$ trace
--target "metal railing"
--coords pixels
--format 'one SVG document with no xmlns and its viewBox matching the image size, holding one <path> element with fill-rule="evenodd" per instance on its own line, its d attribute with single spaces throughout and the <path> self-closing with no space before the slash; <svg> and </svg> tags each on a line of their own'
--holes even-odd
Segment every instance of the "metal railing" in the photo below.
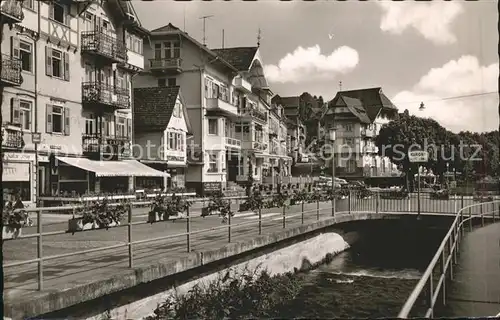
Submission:
<svg viewBox="0 0 500 320">
<path fill-rule="evenodd" d="M 126 109 L 130 108 L 130 98 L 128 89 L 122 88 L 117 87 L 103 83 L 97 82 L 83 82 L 82 85 L 82 103 L 91 103 L 107 105 L 118 108 L 122 109 Z"/>
<path fill-rule="evenodd" d="M 23 20 L 24 19 L 24 15 L 22 7 L 23 3 L 22 1 L 14 0 L 2 0 L 0 3 L 0 14 L 6 16 L 15 22 L 19 22 Z"/>
<path fill-rule="evenodd" d="M 2 134 L 4 134 L 4 137 L 2 142 L 2 146 L 3 148 L 14 149 L 21 149 L 24 147 L 23 132 L 20 127 L 15 127 L 3 126 L 2 129 Z"/>
<path fill-rule="evenodd" d="M 326 214 L 328 218 L 340 214 L 364 213 L 368 212 L 381 213 L 391 213 L 412 212 L 417 206 L 405 203 L 393 206 L 389 205 L 378 193 L 373 197 L 364 197 L 357 191 L 349 191 L 347 195 L 330 200 L 316 200 L 306 203 L 304 201 L 292 204 L 288 207 L 269 209 L 274 211 L 281 210 L 281 218 L 276 218 L 275 214 L 271 216 L 262 216 L 263 207 L 253 214 L 258 214 L 258 219 L 234 223 L 230 216 L 227 223 L 219 226 L 197 230 L 191 230 L 191 223 L 196 219 L 203 219 L 202 215 L 194 216 L 189 212 L 195 208 L 187 209 L 185 216 L 179 218 L 185 220 L 186 232 L 182 232 L 139 240 L 133 240 L 133 226 L 146 225 L 151 223 L 148 216 L 148 221 L 133 221 L 132 207 L 139 207 L 150 204 L 150 202 L 133 202 L 128 207 L 127 222 L 112 228 L 127 227 L 127 240 L 123 243 L 102 247 L 60 254 L 44 256 L 43 243 L 45 237 L 61 235 L 75 231 L 63 230 L 43 232 L 43 212 L 73 212 L 67 216 L 76 218 L 76 212 L 81 206 L 52 207 L 23 209 L 27 212 L 36 212 L 37 216 L 36 233 L 22 235 L 12 240 L 4 239 L 4 241 L 16 241 L 20 239 L 37 238 L 37 258 L 29 260 L 17 261 L 3 264 L 4 268 L 17 267 L 34 263 L 38 263 L 38 290 L 43 290 L 44 276 L 44 262 L 52 260 L 122 248 L 128 247 L 128 268 L 134 268 L 134 249 L 135 245 L 150 243 L 177 238 L 184 238 L 187 252 L 191 252 L 193 236 L 227 230 L 228 243 L 232 241 L 232 229 L 257 225 L 259 235 L 261 235 L 264 223 L 281 223 L 283 228 L 292 223 L 292 219 L 298 219 L 303 226 L 306 218 L 311 219 L 310 213 L 313 220 L 319 221 L 321 214 Z M 464 198 L 453 200 L 454 205 L 445 207 L 441 213 L 452 213 L 458 202 L 464 203 Z M 247 197 L 227 197 L 231 204 L 236 205 Z M 192 199 L 193 203 L 202 203 L 202 209 L 208 201 L 200 198 Z M 416 299 L 410 298 L 405 310 L 411 307 Z M 429 210 L 422 210 L 422 212 L 437 212 L 435 208 L 431 206 Z M 417 297 L 426 281 L 414 290 L 418 290 Z M 393 199 L 392 202 L 405 202 L 407 199 Z M 309 206 L 312 208 L 305 211 L 305 206 Z M 445 240 L 450 237 L 450 230 Z M 119 204 L 108 204 L 113 207 Z M 105 229 L 98 232 L 107 232 Z M 339 199 L 348 200 L 343 202 Z M 433 260 L 434 265 L 438 262 Z"/>
<path fill-rule="evenodd" d="M 21 73 L 21 60 L 2 53 L 2 66 L 0 76 L 1 83 L 2 82 L 8 83 L 14 85 L 22 85 L 23 79 Z"/>
<path fill-rule="evenodd" d="M 162 58 L 158 59 L 156 58 L 152 58 L 154 59 L 149 59 L 150 63 L 150 69 L 153 70 L 178 69 L 182 68 L 181 67 L 181 59 L 179 58 Z"/>
<path fill-rule="evenodd" d="M 123 156 L 125 157 L 130 156 L 131 150 L 130 141 L 130 137 L 111 136 L 107 136 L 98 134 L 83 134 L 82 137 L 82 149 L 84 153 L 101 154 L 112 154 L 118 156 Z"/>
<path fill-rule="evenodd" d="M 89 52 L 97 54 L 119 62 L 127 61 L 127 51 L 125 43 L 117 38 L 103 32 L 99 31 L 84 31 L 81 33 L 82 47 L 82 52 Z"/>
<path fill-rule="evenodd" d="M 458 262 L 457 256 L 462 236 L 463 238 L 465 225 L 467 224 L 469 231 L 472 231 L 472 220 L 476 218 L 481 218 L 481 227 L 485 224 L 485 216 L 491 215 L 495 222 L 495 213 L 500 213 L 500 201 L 493 201 L 474 204 L 464 207 L 458 211 L 452 224 L 427 268 L 398 315 L 398 318 L 408 318 L 418 299 L 425 295 L 427 307 L 425 318 L 433 318 L 436 304 L 441 294 L 442 303 L 445 304 L 446 300 L 446 282 L 447 278 L 453 279 L 453 268 Z M 435 269 L 438 264 L 440 265 L 439 277 L 435 285 Z M 472 214 L 472 208 L 479 208 L 479 214 Z"/>
</svg>

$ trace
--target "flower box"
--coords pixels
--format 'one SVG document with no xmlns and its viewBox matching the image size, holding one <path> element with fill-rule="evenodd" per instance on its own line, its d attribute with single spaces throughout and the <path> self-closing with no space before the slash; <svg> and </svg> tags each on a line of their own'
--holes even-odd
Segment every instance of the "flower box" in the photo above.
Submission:
<svg viewBox="0 0 500 320">
<path fill-rule="evenodd" d="M 90 230 L 100 229 L 104 229 L 104 227 L 99 227 L 99 225 L 95 221 L 91 223 L 83 223 L 83 218 L 73 218 L 69 220 L 68 221 L 68 231 L 71 232 Z M 107 226 L 110 227 L 115 227 L 120 225 L 120 222 L 112 222 Z"/>
<path fill-rule="evenodd" d="M 22 228 L 16 228 L 9 226 L 3 226 L 2 230 L 3 240 L 14 239 L 15 239 L 20 236 L 21 236 L 22 232 Z"/>
</svg>

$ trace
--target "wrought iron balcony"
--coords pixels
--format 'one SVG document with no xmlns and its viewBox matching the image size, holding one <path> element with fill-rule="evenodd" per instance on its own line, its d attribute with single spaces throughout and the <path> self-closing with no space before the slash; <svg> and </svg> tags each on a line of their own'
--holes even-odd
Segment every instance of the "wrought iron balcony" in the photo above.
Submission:
<svg viewBox="0 0 500 320">
<path fill-rule="evenodd" d="M 82 149 L 83 153 L 89 156 L 93 156 L 104 157 L 111 159 L 116 159 L 130 157 L 131 153 L 130 137 L 110 136 L 106 136 L 98 134 L 84 134 L 82 137 Z"/>
<path fill-rule="evenodd" d="M 150 70 L 154 72 L 169 73 L 177 74 L 182 72 L 181 59 L 179 58 L 161 58 L 159 59 L 150 59 Z"/>
<path fill-rule="evenodd" d="M 82 102 L 87 104 L 102 105 L 120 109 L 126 109 L 130 108 L 130 99 L 129 92 L 127 89 L 111 86 L 103 83 L 95 82 L 83 82 L 82 85 Z"/>
<path fill-rule="evenodd" d="M 21 62 L 19 59 L 11 57 L 8 55 L 2 54 L 2 65 L 0 79 L 1 84 L 5 86 L 17 86 L 21 85 L 23 81 L 21 73 Z"/>
<path fill-rule="evenodd" d="M 256 109 L 250 108 L 242 108 L 244 109 L 240 109 L 240 114 L 243 116 L 249 116 L 256 119 L 260 120 L 264 122 L 267 122 L 267 113 L 264 112 Z"/>
<path fill-rule="evenodd" d="M 109 35 L 99 31 L 85 31 L 81 33 L 82 48 L 82 52 L 94 55 L 103 57 L 113 62 L 127 62 L 127 51 L 125 43 Z"/>
<path fill-rule="evenodd" d="M 0 1 L 0 14 L 5 22 L 10 23 L 17 23 L 21 22 L 24 18 L 24 14 L 22 8 L 22 1 L 16 0 L 4 0 Z"/>
<path fill-rule="evenodd" d="M 23 137 L 23 133 L 20 126 L 6 125 L 1 127 L 2 141 L 2 148 L 19 150 L 23 148 L 25 144 Z"/>
</svg>

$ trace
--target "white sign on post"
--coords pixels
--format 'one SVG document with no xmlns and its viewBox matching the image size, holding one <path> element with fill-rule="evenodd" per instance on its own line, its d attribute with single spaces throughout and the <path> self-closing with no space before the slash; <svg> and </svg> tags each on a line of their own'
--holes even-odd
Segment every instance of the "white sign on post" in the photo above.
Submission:
<svg viewBox="0 0 500 320">
<path fill-rule="evenodd" d="M 424 162 L 428 162 L 428 157 L 429 155 L 427 151 L 411 151 L 408 153 L 409 161 L 413 163 Z"/>
</svg>

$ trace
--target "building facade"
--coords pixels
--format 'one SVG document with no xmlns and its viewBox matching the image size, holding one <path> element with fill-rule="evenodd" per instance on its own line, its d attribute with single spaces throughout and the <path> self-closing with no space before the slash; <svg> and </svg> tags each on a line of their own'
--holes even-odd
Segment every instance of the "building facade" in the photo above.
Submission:
<svg viewBox="0 0 500 320">
<path fill-rule="evenodd" d="M 192 134 L 186 142 L 187 169 L 185 176 L 185 186 L 200 193 L 222 190 L 237 183 L 247 181 L 250 167 L 255 181 L 261 181 L 264 169 L 269 166 L 269 151 L 268 122 L 270 107 L 270 92 L 263 74 L 260 55 L 257 47 L 241 48 L 210 49 L 171 24 L 150 31 L 149 41 L 144 44 L 144 53 L 147 60 L 145 71 L 134 79 L 134 88 L 170 87 L 179 86 L 184 94 L 183 101 L 191 128 Z"/>
<path fill-rule="evenodd" d="M 398 116 L 398 110 L 379 88 L 371 88 L 347 91 L 340 91 L 329 103 L 329 108 L 324 117 L 326 133 L 333 126 L 336 130 L 336 138 L 334 146 L 335 153 L 336 175 L 342 178 L 353 178 L 378 177 L 399 175 L 397 168 L 387 157 L 379 156 L 374 140 L 383 124 L 387 123 Z M 331 160 L 325 165 L 331 169 Z M 325 138 L 328 139 L 328 133 Z"/>
<path fill-rule="evenodd" d="M 35 202 L 35 196 L 92 192 L 115 192 L 132 189 L 131 177 L 122 176 L 118 173 L 101 175 L 92 161 L 127 159 L 130 155 L 130 147 L 132 135 L 131 90 L 131 76 L 143 69 L 142 40 L 147 32 L 141 27 L 130 3 L 112 0 L 100 4 L 94 1 L 54 1 L 48 2 L 24 0 L 22 10 L 23 18 L 4 30 L 1 48 L 6 61 L 15 61 L 20 67 L 21 80 L 17 85 L 5 87 L 2 104 L 3 128 L 6 138 L 6 166 L 14 166 L 6 175 L 6 181 L 13 180 L 17 182 L 4 187 L 8 193 L 21 191 L 23 201 Z M 21 1 L 2 1 L 2 11 Z M 41 136 L 35 148 L 32 138 L 34 132 Z"/>
</svg>

